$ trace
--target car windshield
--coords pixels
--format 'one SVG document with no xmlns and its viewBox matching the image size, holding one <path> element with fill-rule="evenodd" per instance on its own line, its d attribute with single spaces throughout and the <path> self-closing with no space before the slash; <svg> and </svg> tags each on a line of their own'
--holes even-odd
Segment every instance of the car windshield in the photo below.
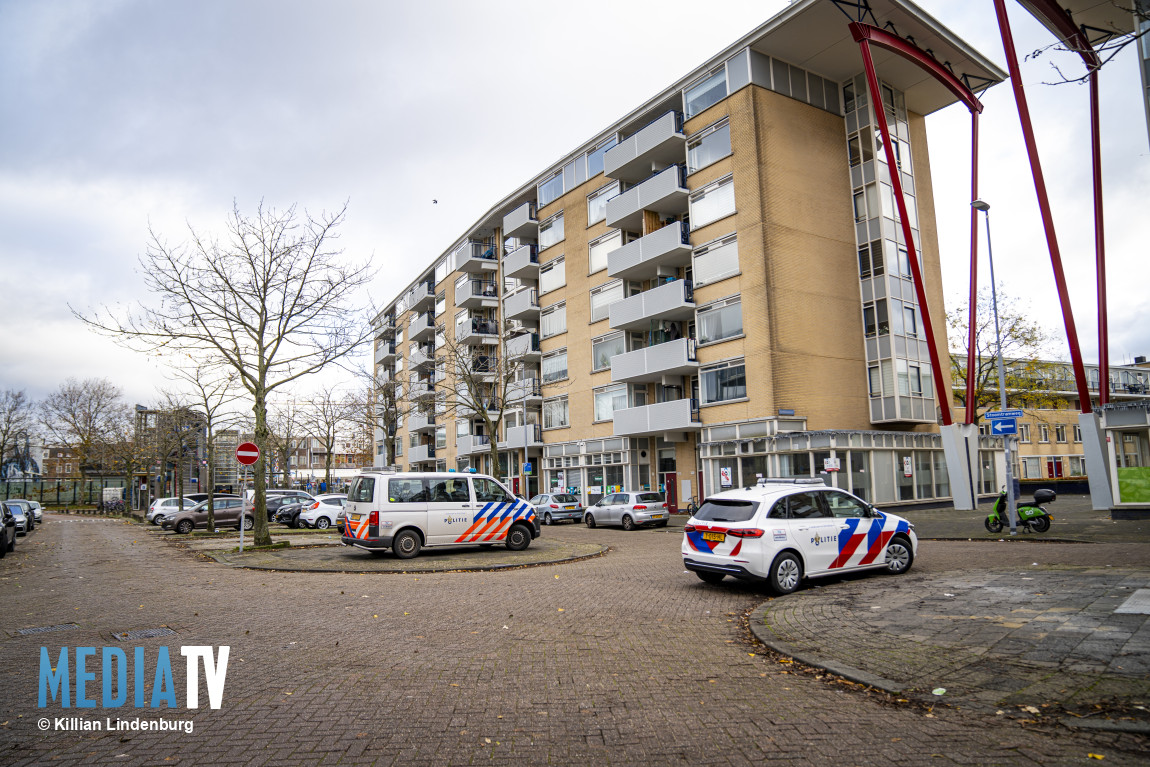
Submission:
<svg viewBox="0 0 1150 767">
<path fill-rule="evenodd" d="M 573 504 L 578 503 L 578 499 L 574 495 L 566 494 L 556 495 L 552 496 L 556 503 L 567 504 Z"/>
<path fill-rule="evenodd" d="M 722 499 L 707 499 L 695 513 L 694 518 L 698 520 L 722 522 L 744 522 L 749 520 L 754 516 L 759 504 L 753 501 Z"/>
</svg>

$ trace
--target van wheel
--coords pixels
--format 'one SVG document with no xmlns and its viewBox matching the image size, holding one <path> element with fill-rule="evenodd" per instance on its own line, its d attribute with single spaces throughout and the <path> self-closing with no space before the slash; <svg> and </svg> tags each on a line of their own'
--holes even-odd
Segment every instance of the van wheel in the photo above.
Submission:
<svg viewBox="0 0 1150 767">
<path fill-rule="evenodd" d="M 507 549 L 513 551 L 521 551 L 527 549 L 531 541 L 531 535 L 523 525 L 513 525 L 507 535 L 505 542 Z"/>
<path fill-rule="evenodd" d="M 595 528 L 596 524 L 595 520 L 592 514 L 587 513 L 585 517 L 585 523 L 588 528 Z"/>
<path fill-rule="evenodd" d="M 421 547 L 421 542 L 418 534 L 411 530 L 403 530 L 393 539 L 392 548 L 396 556 L 401 559 L 410 559 L 415 557 L 419 554 Z"/>
</svg>

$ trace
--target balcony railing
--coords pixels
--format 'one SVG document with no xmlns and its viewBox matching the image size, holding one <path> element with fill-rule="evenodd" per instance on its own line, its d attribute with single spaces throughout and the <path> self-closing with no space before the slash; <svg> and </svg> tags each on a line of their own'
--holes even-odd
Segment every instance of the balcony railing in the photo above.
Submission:
<svg viewBox="0 0 1150 767">
<path fill-rule="evenodd" d="M 527 237 L 533 239 L 538 237 L 538 223 L 535 203 L 530 201 L 524 203 L 503 218 L 503 237 Z"/>
<path fill-rule="evenodd" d="M 657 213 L 662 219 L 687 212 L 689 192 L 686 186 L 686 172 L 684 164 L 676 164 L 656 173 L 622 193 L 608 200 L 606 208 L 606 222 L 608 226 L 631 231 L 642 231 L 643 211 L 649 210 Z"/>
<path fill-rule="evenodd" d="M 695 304 L 693 298 L 693 285 L 691 281 L 683 280 L 675 280 L 632 296 L 610 306 L 610 326 L 615 329 L 636 330 L 649 328 L 654 321 L 671 321 L 675 322 L 694 318 Z"/>
<path fill-rule="evenodd" d="M 435 299 L 435 290 L 434 283 L 424 282 L 415 286 L 411 291 L 409 308 L 413 310 L 420 310 L 434 305 Z"/>
<path fill-rule="evenodd" d="M 412 367 L 417 367 L 425 365 L 434 364 L 434 350 L 429 346 L 416 346 L 409 349 L 409 362 Z"/>
<path fill-rule="evenodd" d="M 497 444 L 500 449 L 518 449 L 542 446 L 543 442 L 541 425 L 537 424 L 528 424 L 524 426 L 510 427 L 505 429 L 505 439 Z"/>
<path fill-rule="evenodd" d="M 509 339 L 506 343 L 506 347 L 507 353 L 510 359 L 531 359 L 540 357 L 540 341 L 538 333 L 527 333 Z"/>
<path fill-rule="evenodd" d="M 470 345 L 483 344 L 494 345 L 498 343 L 498 324 L 496 320 L 478 317 L 474 317 L 457 326 L 457 342 Z"/>
<path fill-rule="evenodd" d="M 456 250 L 454 254 L 455 262 L 455 270 L 465 272 L 495 271 L 499 268 L 495 257 L 495 248 L 476 241 L 469 241 Z"/>
<path fill-rule="evenodd" d="M 507 319 L 537 319 L 539 310 L 538 291 L 531 289 L 512 294 L 504 299 L 504 314 Z"/>
<path fill-rule="evenodd" d="M 409 336 L 410 340 L 425 340 L 433 337 L 435 332 L 435 324 L 434 315 L 430 312 L 423 312 L 413 316 L 409 324 Z"/>
<path fill-rule="evenodd" d="M 524 399 L 541 398 L 541 387 L 539 379 L 532 377 L 533 378 L 521 379 L 507 383 L 507 400 L 517 402 Z"/>
<path fill-rule="evenodd" d="M 656 276 L 660 267 L 676 268 L 690 265 L 692 253 L 688 230 L 682 221 L 674 222 L 608 253 L 608 276 L 634 280 L 646 280 Z"/>
<path fill-rule="evenodd" d="M 423 463 L 435 460 L 436 456 L 436 447 L 433 445 L 420 445 L 410 448 L 408 459 L 410 463 Z"/>
<path fill-rule="evenodd" d="M 538 250 L 535 245 L 524 244 L 511 251 L 504 259 L 504 277 L 523 278 L 535 279 L 538 273 Z"/>
<path fill-rule="evenodd" d="M 665 376 L 685 376 L 695 374 L 699 368 L 695 351 L 696 343 L 694 339 L 680 338 L 622 354 L 614 356 L 611 361 L 612 382 L 649 382 L 658 381 Z"/>
<path fill-rule="evenodd" d="M 698 401 L 694 399 L 681 399 L 631 408 L 616 410 L 613 415 L 614 432 L 615 436 L 634 436 L 699 430 L 701 425 Z"/>
<path fill-rule="evenodd" d="M 455 297 L 455 304 L 461 308 L 470 308 L 493 307 L 498 306 L 498 295 L 496 283 L 492 280 L 474 279 L 464 282 L 458 286 Z"/>
<path fill-rule="evenodd" d="M 394 342 L 383 342 L 376 348 L 375 361 L 378 364 L 387 362 L 393 359 L 396 355 L 396 348 Z"/>
<path fill-rule="evenodd" d="M 661 115 L 605 153 L 604 160 L 604 172 L 606 176 L 630 182 L 636 181 L 648 175 L 653 165 L 660 166 L 676 162 L 683 158 L 686 138 L 683 132 L 683 114 L 676 111 L 669 111 Z"/>
</svg>

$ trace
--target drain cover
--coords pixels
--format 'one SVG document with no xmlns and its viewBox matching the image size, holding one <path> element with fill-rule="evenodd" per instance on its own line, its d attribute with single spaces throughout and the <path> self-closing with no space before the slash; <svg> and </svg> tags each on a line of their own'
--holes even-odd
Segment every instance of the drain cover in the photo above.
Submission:
<svg viewBox="0 0 1150 767">
<path fill-rule="evenodd" d="M 125 641 L 154 638 L 163 636 L 174 635 L 176 632 L 171 629 L 166 627 L 160 628 L 134 630 L 118 633 L 114 633 L 113 637 L 121 641 Z"/>
<path fill-rule="evenodd" d="M 78 628 L 78 624 L 70 623 L 68 624 L 61 624 L 49 626 L 29 628 L 19 629 L 17 633 L 21 635 L 27 635 L 69 630 Z"/>
<path fill-rule="evenodd" d="M 1150 615 L 1150 589 L 1137 589 L 1124 603 L 1114 610 L 1115 613 L 1140 614 L 1145 614 Z"/>
</svg>

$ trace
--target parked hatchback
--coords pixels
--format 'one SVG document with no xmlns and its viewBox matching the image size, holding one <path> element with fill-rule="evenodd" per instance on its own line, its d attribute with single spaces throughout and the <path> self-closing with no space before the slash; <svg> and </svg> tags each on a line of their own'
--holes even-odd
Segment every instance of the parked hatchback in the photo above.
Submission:
<svg viewBox="0 0 1150 767">
<path fill-rule="evenodd" d="M 541 520 L 543 525 L 549 525 L 555 522 L 567 520 L 578 521 L 583 518 L 585 509 L 576 495 L 557 493 L 545 493 L 534 497 L 529 500 L 530 504 L 535 507 L 537 517 Z"/>
<path fill-rule="evenodd" d="M 325 494 L 316 497 L 315 502 L 301 511 L 297 523 L 299 527 L 314 528 L 322 530 L 335 526 L 337 522 L 337 517 L 346 504 L 347 496 L 338 494 Z"/>
<path fill-rule="evenodd" d="M 15 531 L 17 535 L 26 535 L 32 530 L 32 522 L 23 509 L 19 504 L 8 501 L 2 503 L 7 512 L 12 515 L 15 525 Z"/>
<path fill-rule="evenodd" d="M 164 516 L 166 516 L 180 509 L 181 499 L 178 497 L 171 497 L 167 498 L 160 498 L 153 501 L 146 515 L 146 520 L 153 524 L 160 525 Z M 182 509 L 190 509 L 196 506 L 196 502 L 184 496 Z"/>
<path fill-rule="evenodd" d="M 11 499 L 7 501 L 8 504 L 18 506 L 26 518 L 26 527 L 28 532 L 32 531 L 39 519 L 35 514 L 31 502 L 23 499 Z"/>
<path fill-rule="evenodd" d="M 0 503 L 0 559 L 7 555 L 6 554 L 15 550 L 16 536 L 17 534 L 15 517 L 5 504 Z"/>
<path fill-rule="evenodd" d="M 669 513 L 663 496 L 655 491 L 616 493 L 606 496 L 587 510 L 584 519 L 587 527 L 593 528 L 599 525 L 617 525 L 628 531 L 643 526 L 667 526 L 669 519 Z"/>
</svg>

